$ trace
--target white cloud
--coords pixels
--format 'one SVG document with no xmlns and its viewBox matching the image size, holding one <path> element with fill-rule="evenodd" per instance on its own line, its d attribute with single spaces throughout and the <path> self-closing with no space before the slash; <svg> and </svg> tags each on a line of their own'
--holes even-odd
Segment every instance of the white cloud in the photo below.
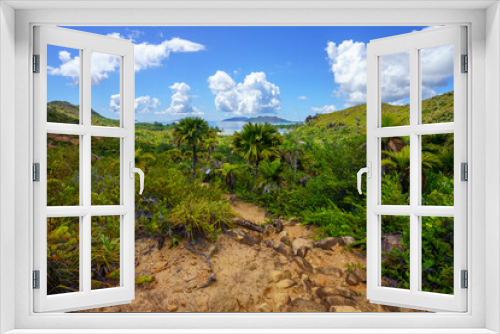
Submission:
<svg viewBox="0 0 500 334">
<path fill-rule="evenodd" d="M 149 68 L 161 66 L 163 60 L 169 57 L 170 53 L 191 52 L 196 52 L 206 49 L 203 45 L 179 38 L 173 38 L 158 44 L 150 44 L 145 42 L 140 44 L 135 45 L 135 72 Z M 120 66 L 120 57 L 115 55 L 93 52 L 91 56 L 91 79 L 92 85 L 97 85 L 101 82 L 109 77 L 110 73 L 117 71 Z M 58 67 L 48 66 L 47 69 L 49 75 L 61 76 L 68 77 L 72 79 L 71 85 L 78 85 L 80 73 L 80 59 L 79 55 L 72 57 L 68 51 L 59 51 L 59 59 L 61 63 Z M 107 34 L 107 36 L 126 39 L 120 33 L 115 32 Z M 134 36 L 138 36 L 139 32 L 135 33 L 133 32 L 127 36 L 133 40 Z"/>
<path fill-rule="evenodd" d="M 192 105 L 191 87 L 185 83 L 176 83 L 168 88 L 172 89 L 173 93 L 171 97 L 171 102 L 169 108 L 163 111 L 156 112 L 156 114 L 171 114 L 194 115 L 201 115 L 204 113 Z"/>
<path fill-rule="evenodd" d="M 137 97 L 134 101 L 134 108 L 136 113 L 149 113 L 159 107 L 161 103 L 157 98 L 152 98 L 146 95 L 147 96 L 143 96 Z M 110 108 L 112 112 L 116 113 L 120 113 L 120 94 L 115 94 L 110 96 Z"/>
<path fill-rule="evenodd" d="M 117 70 L 120 65 L 120 58 L 119 56 L 95 52 L 92 52 L 91 57 L 91 85 L 97 85 L 105 79 L 109 78 L 109 74 Z M 72 79 L 71 85 L 79 85 L 80 69 L 80 56 L 71 57 L 70 53 L 66 51 L 59 51 L 59 59 L 62 64 L 58 67 L 47 66 L 47 70 L 49 75 L 68 77 Z"/>
<path fill-rule="evenodd" d="M 204 50 L 206 46 L 179 38 L 173 38 L 169 40 L 166 40 L 160 44 L 150 44 L 145 42 L 140 44 L 135 45 L 135 70 L 138 71 L 153 67 L 161 66 L 162 60 L 169 57 L 170 53 L 191 52 L 195 52 Z"/>
<path fill-rule="evenodd" d="M 246 76 L 243 83 L 236 84 L 234 80 L 224 71 L 218 71 L 213 75 L 208 78 L 209 87 L 214 95 L 216 95 L 215 100 L 216 109 L 226 113 L 243 114 L 276 113 L 281 107 L 280 92 L 279 87 L 268 81 L 264 72 L 253 72 Z"/>
<path fill-rule="evenodd" d="M 346 40 L 338 45 L 333 42 L 328 42 L 326 50 L 334 77 L 334 81 L 338 86 L 335 92 L 344 98 L 346 107 L 366 102 L 366 73 L 367 69 L 366 56 L 366 47 L 365 43 Z M 382 101 L 395 105 L 408 104 L 410 91 L 409 74 L 409 53 L 404 53 L 383 56 L 381 63 L 381 85 Z M 437 94 L 435 88 L 448 85 L 447 81 L 453 74 L 453 46 L 449 45 L 422 50 L 422 90 L 424 99 L 429 98 Z M 430 29 L 435 27 L 423 28 Z"/>
<path fill-rule="evenodd" d="M 331 113 L 337 110 L 335 106 L 333 105 L 326 105 L 322 107 L 311 107 L 311 111 L 319 113 Z"/>
<path fill-rule="evenodd" d="M 306 100 L 309 98 L 307 96 L 303 95 L 302 96 L 298 96 L 298 99 L 301 100 Z"/>
</svg>

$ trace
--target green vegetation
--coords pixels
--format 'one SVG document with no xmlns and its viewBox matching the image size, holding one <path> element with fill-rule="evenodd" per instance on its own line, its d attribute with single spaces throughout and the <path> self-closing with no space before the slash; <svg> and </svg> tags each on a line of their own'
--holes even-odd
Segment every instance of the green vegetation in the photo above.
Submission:
<svg viewBox="0 0 500 334">
<path fill-rule="evenodd" d="M 136 129 L 136 164 L 146 172 L 148 181 L 142 196 L 136 195 L 136 237 L 157 238 L 172 237 L 171 247 L 175 247 L 182 239 L 194 243 L 203 238 L 215 238 L 229 226 L 233 213 L 223 193 L 231 193 L 263 207 L 274 217 L 296 217 L 315 228 L 315 236 L 320 239 L 326 236 L 338 237 L 353 236 L 357 241 L 348 247 L 364 251 L 366 242 L 366 197 L 356 192 L 356 172 L 366 165 L 366 105 L 359 105 L 341 111 L 309 117 L 305 124 L 290 126 L 288 133 L 280 135 L 275 125 L 249 123 L 232 136 L 219 135 L 200 118 L 187 118 L 174 125 L 138 123 Z M 453 219 L 437 217 L 423 217 L 422 222 L 423 255 L 423 290 L 453 294 Z M 423 136 L 422 200 L 424 205 L 453 205 L 453 134 Z M 78 140 L 69 136 L 56 135 L 49 138 L 48 153 L 49 172 L 48 205 L 73 205 L 78 202 L 79 186 L 78 168 L 79 164 Z M 50 273 L 55 293 L 74 289 L 79 280 L 71 270 L 78 267 L 78 248 L 76 223 L 62 220 L 57 225 L 51 224 L 49 229 Z M 402 137 L 383 139 L 382 196 L 385 204 L 409 204 L 409 139 Z M 92 141 L 92 167 L 98 177 L 92 179 L 92 204 L 110 204 L 119 199 L 119 177 L 116 153 L 120 148 L 109 137 Z M 401 245 L 384 254 L 383 275 L 397 287 L 409 287 L 409 226 L 407 217 L 384 216 L 383 235 L 399 236 Z M 116 262 L 104 253 L 112 251 L 120 232 L 111 229 L 96 235 L 95 279 L 96 283 L 112 286 L 120 281 Z M 453 121 L 453 91 L 424 101 L 422 114 L 425 121 Z M 410 106 L 394 106 L 383 104 L 383 125 L 398 126 L 406 124 Z M 49 121 L 73 120 L 78 107 L 65 102 L 50 102 Z M 118 122 L 92 114 L 104 126 Z"/>
</svg>

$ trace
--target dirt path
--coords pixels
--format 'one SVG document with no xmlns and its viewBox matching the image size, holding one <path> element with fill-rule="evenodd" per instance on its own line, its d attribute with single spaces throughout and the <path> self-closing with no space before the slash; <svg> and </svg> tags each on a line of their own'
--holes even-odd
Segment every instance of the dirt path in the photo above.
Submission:
<svg viewBox="0 0 500 334">
<path fill-rule="evenodd" d="M 156 241 L 151 239 L 136 240 L 136 277 L 151 277 L 151 281 L 136 285 L 136 298 L 130 304 L 90 310 L 90 312 L 327 312 L 399 312 L 413 310 L 371 304 L 366 298 L 366 271 L 358 268 L 366 265 L 364 254 L 343 250 L 343 239 L 326 240 L 319 244 L 311 238 L 313 230 L 292 221 L 277 221 L 277 225 L 265 227 L 263 233 L 237 226 L 226 234 L 221 234 L 215 242 L 198 246 L 199 250 L 209 255 L 212 263 L 212 270 L 208 267 L 206 259 L 202 256 L 191 252 L 181 245 L 169 249 L 171 241 L 167 240 L 163 248 L 158 250 Z M 265 211 L 250 203 L 236 201 L 231 205 L 240 220 L 235 220 L 236 226 L 245 220 L 260 224 L 266 221 Z M 209 276 L 216 275 L 216 281 L 203 288 Z M 261 225 L 255 225 L 259 231 Z"/>
</svg>

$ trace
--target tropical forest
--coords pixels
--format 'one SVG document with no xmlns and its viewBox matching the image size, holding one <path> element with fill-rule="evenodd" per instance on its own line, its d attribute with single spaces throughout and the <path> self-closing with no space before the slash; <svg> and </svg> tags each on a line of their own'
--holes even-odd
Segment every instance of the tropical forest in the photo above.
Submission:
<svg viewBox="0 0 500 334">
<path fill-rule="evenodd" d="M 191 116 L 169 124 L 135 122 L 135 165 L 144 171 L 146 179 L 144 193 L 139 195 L 137 178 L 135 200 L 135 245 L 136 299 L 129 304 L 90 310 L 96 312 L 408 312 L 416 310 L 372 304 L 366 299 L 366 187 L 363 181 L 363 194 L 357 193 L 356 172 L 366 166 L 366 104 L 362 104 L 342 110 L 310 116 L 302 122 L 289 125 L 247 122 L 241 130 L 228 135 L 198 116 Z M 70 293 L 79 289 L 79 220 L 72 218 L 50 218 L 47 223 L 48 279 L 48 294 Z M 453 218 L 423 217 L 422 222 L 422 291 L 453 294 Z M 50 133 L 47 138 L 47 206 L 78 205 L 80 190 L 79 177 L 80 137 Z M 422 205 L 453 206 L 454 192 L 454 134 L 422 135 Z M 120 216 L 92 218 L 92 288 L 100 290 L 120 285 Z M 381 284 L 387 287 L 409 290 L 409 216 L 382 216 Z M 381 204 L 408 205 L 410 193 L 410 137 L 392 137 L 381 139 Z M 120 139 L 95 136 L 92 140 L 92 205 L 117 205 L 120 198 Z M 422 101 L 422 118 L 424 123 L 453 122 L 453 91 Z M 63 101 L 50 101 L 47 106 L 48 122 L 78 123 L 79 106 Z M 409 125 L 409 105 L 382 104 L 382 127 Z M 92 111 L 93 125 L 115 126 L 120 123 Z"/>
</svg>

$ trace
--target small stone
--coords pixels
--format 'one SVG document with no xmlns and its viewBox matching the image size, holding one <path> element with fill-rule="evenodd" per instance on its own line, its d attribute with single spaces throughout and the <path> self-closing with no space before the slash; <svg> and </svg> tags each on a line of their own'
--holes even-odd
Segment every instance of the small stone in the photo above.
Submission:
<svg viewBox="0 0 500 334">
<path fill-rule="evenodd" d="M 248 264 L 247 269 L 251 270 L 255 270 L 257 268 L 257 264 L 256 262 L 252 262 Z"/>
<path fill-rule="evenodd" d="M 197 262 L 194 260 L 192 260 L 191 263 L 192 265 L 196 265 Z"/>
<path fill-rule="evenodd" d="M 269 273 L 269 279 L 271 282 L 275 282 L 275 283 L 280 281 L 282 277 L 283 273 L 282 271 L 276 270 L 271 270 Z"/>
<path fill-rule="evenodd" d="M 291 300 L 290 296 L 286 293 L 278 293 L 273 296 L 273 299 L 276 304 L 280 303 L 284 305 L 290 304 Z"/>
<path fill-rule="evenodd" d="M 274 233 L 275 233 L 275 227 L 272 225 L 271 225 L 268 224 L 264 226 L 263 230 L 263 234 L 266 236 L 268 236 Z"/>
<path fill-rule="evenodd" d="M 293 258 L 293 261 L 303 270 L 310 273 L 313 272 L 313 268 L 311 264 L 305 259 L 302 257 L 298 257 L 298 256 Z"/>
<path fill-rule="evenodd" d="M 353 286 L 354 286 L 358 285 L 361 281 L 359 277 L 355 274 L 353 273 L 349 273 L 345 278 L 344 282 L 348 285 Z"/>
<path fill-rule="evenodd" d="M 292 241 L 292 250 L 294 255 L 302 257 L 305 257 L 309 249 L 313 248 L 314 243 L 311 241 L 302 238 L 298 238 Z"/>
<path fill-rule="evenodd" d="M 167 307 L 167 311 L 169 312 L 173 312 L 177 311 L 178 307 L 175 305 L 168 305 Z"/>
<path fill-rule="evenodd" d="M 323 306 L 324 304 L 328 309 L 332 306 L 351 306 L 355 307 L 356 306 L 356 302 L 354 300 L 338 296 L 327 296 L 322 299 Z"/>
<path fill-rule="evenodd" d="M 276 285 L 277 288 L 282 288 L 280 289 L 287 288 L 288 288 L 297 284 L 297 282 L 293 280 L 289 279 L 286 279 L 279 281 Z"/>
<path fill-rule="evenodd" d="M 354 237 L 350 236 L 345 236 L 341 239 L 343 239 L 345 245 L 349 245 L 355 243 L 356 241 Z"/>
<path fill-rule="evenodd" d="M 295 299 L 291 304 L 291 311 L 294 312 L 326 312 L 327 308 L 324 306 L 320 304 L 310 300 L 302 299 Z"/>
<path fill-rule="evenodd" d="M 339 278 L 343 276 L 343 273 L 341 269 L 334 267 L 319 267 L 314 269 L 314 273 L 319 274 L 327 275 L 332 276 Z"/>
<path fill-rule="evenodd" d="M 272 307 L 267 304 L 268 303 L 264 303 L 257 306 L 257 311 L 260 312 L 272 312 Z"/>
<path fill-rule="evenodd" d="M 280 241 L 286 244 L 286 243 L 290 241 L 288 237 L 288 235 L 286 231 L 281 231 L 279 235 L 280 239 Z"/>
<path fill-rule="evenodd" d="M 330 308 L 330 312 L 362 312 L 356 308 L 357 307 L 349 306 L 331 306 Z"/>
<path fill-rule="evenodd" d="M 355 291 L 349 288 L 343 287 L 338 287 L 336 288 L 332 287 L 320 287 L 320 288 L 316 290 L 316 294 L 319 298 L 323 298 L 329 296 L 340 296 L 344 298 L 353 299 L 357 294 Z"/>
<path fill-rule="evenodd" d="M 366 269 L 362 269 L 359 268 L 355 269 L 354 274 L 356 274 L 356 276 L 358 276 L 361 282 L 366 283 L 367 281 L 367 274 Z"/>
<path fill-rule="evenodd" d="M 316 247 L 325 250 L 329 250 L 335 246 L 336 245 L 344 246 L 344 240 L 341 238 L 327 237 L 321 240 L 316 243 Z"/>
</svg>

